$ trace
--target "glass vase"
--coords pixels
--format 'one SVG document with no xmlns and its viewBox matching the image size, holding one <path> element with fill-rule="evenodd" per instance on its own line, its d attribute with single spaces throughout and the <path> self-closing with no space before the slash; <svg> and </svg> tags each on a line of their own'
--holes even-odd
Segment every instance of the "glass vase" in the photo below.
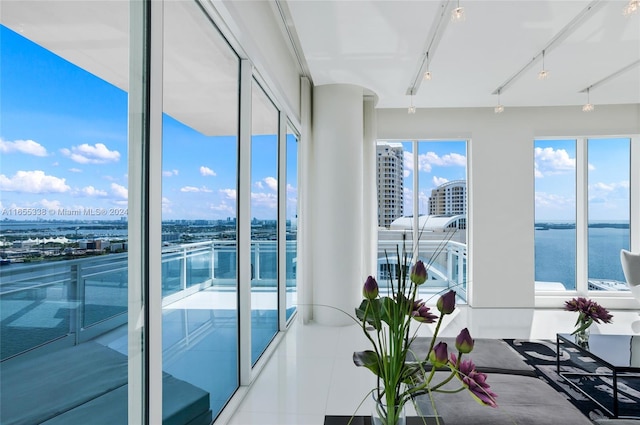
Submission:
<svg viewBox="0 0 640 425">
<path fill-rule="evenodd" d="M 381 400 L 378 396 L 374 391 L 373 395 L 374 401 L 374 405 L 371 418 L 371 425 L 406 425 L 406 419 L 405 406 L 402 404 L 396 404 L 391 406 L 387 405 L 386 397 L 383 396 Z"/>
<path fill-rule="evenodd" d="M 590 331 L 588 327 L 577 332 L 574 334 L 576 346 L 577 345 L 584 348 L 588 348 L 589 342 Z"/>
</svg>

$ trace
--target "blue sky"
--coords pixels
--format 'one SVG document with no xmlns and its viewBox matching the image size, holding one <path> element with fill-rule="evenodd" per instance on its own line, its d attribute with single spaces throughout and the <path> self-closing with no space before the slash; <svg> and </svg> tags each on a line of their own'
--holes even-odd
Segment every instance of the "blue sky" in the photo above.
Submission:
<svg viewBox="0 0 640 425">
<path fill-rule="evenodd" d="M 466 148 L 466 141 L 458 140 L 420 140 L 418 150 L 418 157 L 419 170 L 418 175 L 419 183 L 419 202 L 420 214 L 425 214 L 428 210 L 428 199 L 433 189 L 448 181 L 467 179 L 466 170 L 467 159 Z M 404 151 L 404 215 L 408 216 L 412 214 L 414 194 L 413 180 L 414 172 L 414 157 L 412 141 L 390 141 L 387 143 L 401 143 Z"/>
<path fill-rule="evenodd" d="M 609 138 L 594 138 L 588 140 L 588 209 L 589 221 L 629 221 L 629 208 L 630 142 L 628 138 L 613 139 Z M 576 139 L 572 140 L 538 140 L 534 142 L 535 170 L 535 189 L 536 221 L 555 220 L 575 222 L 576 178 Z"/>
<path fill-rule="evenodd" d="M 127 207 L 127 93 L 77 67 L 0 25 L 0 40 L 2 95 L 0 101 L 2 124 L 0 131 L 0 152 L 2 156 L 0 179 L 2 218 L 17 219 L 37 218 L 50 219 L 69 219 L 58 212 L 62 209 L 77 211 L 102 209 L 107 213 L 90 217 L 94 219 L 120 219 L 110 213 Z M 163 124 L 163 219 L 224 219 L 235 216 L 237 173 L 237 146 L 235 137 L 217 137 L 205 136 L 166 115 Z M 256 136 L 253 141 L 253 156 L 259 159 L 252 163 L 252 216 L 261 219 L 276 219 L 276 136 Z M 298 186 L 295 182 L 296 162 L 290 160 L 287 165 L 289 217 L 294 217 Z M 25 209 L 36 209 L 37 216 L 17 215 Z M 297 154 L 293 135 L 288 135 L 288 143 Z"/>
</svg>

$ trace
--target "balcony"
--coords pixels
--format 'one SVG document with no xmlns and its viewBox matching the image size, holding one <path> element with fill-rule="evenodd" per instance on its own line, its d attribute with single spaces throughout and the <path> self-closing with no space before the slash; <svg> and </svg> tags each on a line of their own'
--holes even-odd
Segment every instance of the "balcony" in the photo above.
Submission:
<svg viewBox="0 0 640 425">
<path fill-rule="evenodd" d="M 0 270 L 0 310 L 2 317 L 1 367 L 3 374 L 2 400 L 3 408 L 2 424 L 21 423 L 5 406 L 23 399 L 19 390 L 3 380 L 14 370 L 23 370 L 26 363 L 35 374 L 41 366 L 45 368 L 37 380 L 22 375 L 20 386 L 28 385 L 32 400 L 39 400 L 33 410 L 46 406 L 50 391 L 39 381 L 46 382 L 54 373 L 56 358 L 62 362 L 60 369 L 78 377 L 91 374 L 87 372 L 98 367 L 104 355 L 116 363 L 105 376 L 95 376 L 91 382 L 78 383 L 72 393 L 83 394 L 90 391 L 82 386 L 101 386 L 101 380 L 114 382 L 116 376 L 121 406 L 110 406 L 112 410 L 126 410 L 127 359 L 128 257 L 125 253 L 102 255 L 88 258 L 48 262 L 35 265 L 25 263 L 6 266 Z M 174 379 L 166 383 L 168 390 L 175 388 L 175 394 L 169 394 L 169 400 L 183 397 L 181 390 L 185 387 L 199 394 L 194 402 L 201 403 L 202 394 L 206 394 L 206 404 L 216 417 L 238 386 L 237 368 L 238 342 L 236 256 L 236 242 L 211 241 L 164 247 L 162 252 L 163 370 Z M 252 323 L 252 340 L 269 342 L 273 336 L 271 326 L 265 326 L 265 317 L 277 317 L 277 282 L 272 261 L 276 261 L 276 241 L 252 241 Z M 287 241 L 287 276 L 292 278 L 286 285 L 287 308 L 294 310 L 298 299 L 295 283 L 296 265 L 296 241 Z M 98 350 L 95 359 L 72 360 L 76 354 L 88 350 Z M 61 421 L 74 410 L 63 410 L 52 417 Z M 264 347 L 258 343 L 251 346 L 258 358 Z M 228 372 L 219 373 L 221 364 Z M 172 410 L 165 405 L 163 411 Z"/>
</svg>

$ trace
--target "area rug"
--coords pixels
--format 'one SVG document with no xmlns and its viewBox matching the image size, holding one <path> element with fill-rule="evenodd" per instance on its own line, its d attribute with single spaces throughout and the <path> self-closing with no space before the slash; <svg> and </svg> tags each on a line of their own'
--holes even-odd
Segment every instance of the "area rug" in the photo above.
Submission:
<svg viewBox="0 0 640 425">
<path fill-rule="evenodd" d="M 604 409 L 576 389 L 557 374 L 556 363 L 556 342 L 549 340 L 529 340 L 505 339 L 505 341 L 523 357 L 525 361 L 535 368 L 537 376 L 554 388 L 591 420 L 595 420 L 610 417 Z M 640 416 L 640 377 L 635 379 L 618 378 L 618 384 L 619 416 Z M 587 376 L 579 378 L 578 384 L 589 394 L 608 409 L 613 410 L 613 394 L 612 379 L 608 377 Z M 581 356 L 577 350 L 561 346 L 560 364 L 563 371 L 570 372 L 576 372 L 585 371 L 595 373 L 605 373 L 608 369 L 601 369 L 595 365 L 591 359 Z"/>
</svg>

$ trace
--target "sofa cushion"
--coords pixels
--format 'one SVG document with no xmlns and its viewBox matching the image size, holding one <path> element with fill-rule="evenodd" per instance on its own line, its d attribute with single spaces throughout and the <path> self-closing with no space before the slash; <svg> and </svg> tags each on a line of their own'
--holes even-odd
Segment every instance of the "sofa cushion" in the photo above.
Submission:
<svg viewBox="0 0 640 425">
<path fill-rule="evenodd" d="M 509 346 L 505 341 L 498 339 L 486 339 L 478 338 L 473 341 L 475 341 L 473 351 L 466 356 L 474 362 L 478 371 L 488 373 L 502 373 L 523 375 L 530 376 L 536 376 L 535 369 L 524 360 L 521 355 Z M 426 357 L 432 338 L 428 337 L 416 337 L 411 345 L 411 349 L 415 356 L 423 359 Z M 446 342 L 450 352 L 455 352 L 455 338 L 439 338 L 436 340 Z"/>
<path fill-rule="evenodd" d="M 497 374 L 488 374 L 487 381 L 493 391 L 497 396 L 497 408 L 480 405 L 473 399 L 467 390 L 452 394 L 440 393 L 433 393 L 437 411 L 447 425 L 501 425 L 505 424 L 532 425 L 547 425 L 551 424 L 574 425 L 594 425 L 580 411 L 550 386 L 538 378 L 519 375 Z M 428 394 L 416 398 L 417 408 L 421 411 L 426 411 L 430 402 Z M 460 381 L 455 379 L 443 387 L 447 389 L 455 389 L 459 387 Z M 434 383 L 449 375 L 445 372 L 437 372 Z"/>
<path fill-rule="evenodd" d="M 93 342 L 88 342 L 79 345 L 58 350 L 38 357 L 26 358 L 17 357 L 3 362 L 0 366 L 0 406 L 0 422 L 4 425 L 30 425 L 43 422 L 66 411 L 125 385 L 127 381 L 127 357 L 122 354 L 103 345 Z"/>
</svg>

